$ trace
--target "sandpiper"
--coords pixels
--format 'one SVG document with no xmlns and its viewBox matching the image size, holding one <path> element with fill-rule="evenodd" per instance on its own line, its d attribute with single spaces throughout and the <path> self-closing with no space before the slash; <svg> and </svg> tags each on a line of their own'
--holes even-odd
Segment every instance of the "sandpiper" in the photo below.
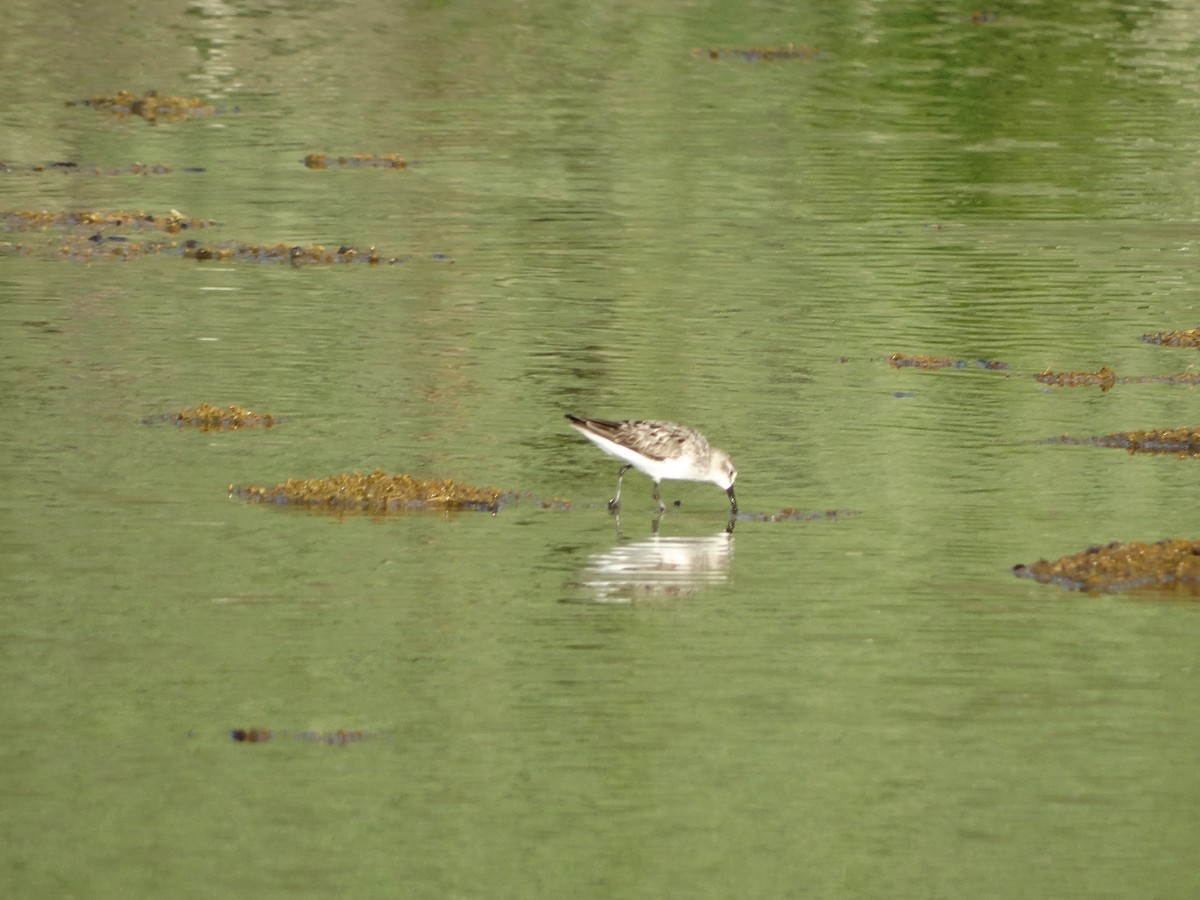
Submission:
<svg viewBox="0 0 1200 900">
<path fill-rule="evenodd" d="M 703 435 L 688 426 L 657 420 L 634 420 L 612 421 L 566 414 L 566 418 L 577 430 L 607 453 L 625 462 L 619 473 L 616 494 L 608 504 L 609 509 L 619 509 L 621 487 L 624 474 L 631 468 L 635 468 L 653 478 L 653 495 L 661 514 L 665 509 L 659 494 L 659 482 L 665 479 L 711 482 L 724 489 L 729 498 L 733 515 L 738 511 L 734 488 L 737 471 L 728 454 L 711 446 Z"/>
</svg>

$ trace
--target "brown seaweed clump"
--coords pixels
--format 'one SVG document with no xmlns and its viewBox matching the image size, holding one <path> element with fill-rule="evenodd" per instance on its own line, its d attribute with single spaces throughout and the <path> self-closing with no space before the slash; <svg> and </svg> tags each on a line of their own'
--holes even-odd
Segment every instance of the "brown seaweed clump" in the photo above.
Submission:
<svg viewBox="0 0 1200 900">
<path fill-rule="evenodd" d="M 380 513 L 404 509 L 436 508 L 440 509 L 497 511 L 503 493 L 491 487 L 481 488 L 448 480 L 417 479 L 405 474 L 391 475 L 380 468 L 369 474 L 353 473 L 313 479 L 292 479 L 271 487 L 249 486 L 242 488 L 230 487 L 230 494 L 240 496 L 250 501 L 344 512 L 361 512 Z"/>
<path fill-rule="evenodd" d="M 147 424 L 159 421 L 170 422 L 180 428 L 187 427 L 195 427 L 202 431 L 262 427 L 271 428 L 279 421 L 273 415 L 252 412 L 235 405 L 223 409 L 207 403 L 201 403 L 198 407 L 185 409 L 175 413 L 142 420 Z"/>
<path fill-rule="evenodd" d="M 1142 335 L 1141 340 L 1145 342 L 1164 346 L 1179 347 L 1200 348 L 1200 329 L 1192 329 L 1184 331 L 1175 331 L 1152 333 Z"/>
<path fill-rule="evenodd" d="M 119 116 L 140 116 L 148 121 L 167 120 L 181 120 L 189 118 L 211 116 L 216 113 L 215 107 L 198 98 L 172 95 L 161 95 L 155 90 L 140 95 L 123 90 L 112 96 L 96 96 L 80 100 L 67 101 L 66 106 L 88 107 Z"/>
<path fill-rule="evenodd" d="M 1165 540 L 1150 544 L 1140 542 L 1112 543 L 1105 546 L 1093 546 L 1082 552 L 1053 561 L 1041 560 L 1029 566 L 1018 564 L 1012 570 L 1016 576 L 1061 586 L 1068 589 L 1092 592 L 1118 592 L 1145 589 L 1180 589 L 1195 592 L 1200 590 L 1200 541 L 1178 540 Z"/>
<path fill-rule="evenodd" d="M 1095 373 L 1083 372 L 1074 372 L 1054 373 L 1048 369 L 1041 373 L 1034 375 L 1036 381 L 1049 385 L 1068 387 L 1077 387 L 1098 385 L 1102 392 L 1106 392 L 1112 388 L 1116 382 L 1115 372 L 1109 367 L 1105 366 Z"/>
<path fill-rule="evenodd" d="M 324 169 L 334 165 L 352 167 L 372 167 L 393 169 L 397 170 L 406 168 L 408 164 L 404 158 L 395 154 L 383 155 L 357 154 L 346 157 L 332 157 L 326 153 L 315 152 L 306 155 L 303 161 L 305 166 L 311 169 Z"/>
<path fill-rule="evenodd" d="M 918 354 L 914 355 L 897 353 L 891 355 L 888 359 L 889 364 L 895 368 L 915 368 L 931 370 L 945 368 L 967 368 L 974 367 L 992 370 L 1008 370 L 1012 367 L 1006 363 L 995 360 L 979 360 L 971 361 L 942 357 L 936 357 Z"/>
</svg>

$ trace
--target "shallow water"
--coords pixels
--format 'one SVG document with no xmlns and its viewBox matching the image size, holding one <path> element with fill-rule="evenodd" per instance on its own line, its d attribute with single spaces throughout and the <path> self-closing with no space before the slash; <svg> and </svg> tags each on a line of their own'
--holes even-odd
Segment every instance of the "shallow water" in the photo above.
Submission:
<svg viewBox="0 0 1200 900">
<path fill-rule="evenodd" d="M 3 209 L 171 211 L 221 222 L 212 240 L 377 248 L 394 266 L 198 262 L 163 254 L 123 262 L 59 259 L 50 233 L 0 234 L 0 596 L 4 596 L 0 860 L 13 896 L 81 895 L 630 896 L 1194 896 L 1197 604 L 1164 595 L 1086 597 L 1015 579 L 1010 567 L 1107 541 L 1198 536 L 1193 461 L 1042 442 L 1047 437 L 1195 424 L 1193 387 L 1046 388 L 1034 373 L 1112 367 L 1120 377 L 1185 371 L 1196 352 L 1141 343 L 1142 333 L 1196 326 L 1197 95 L 1194 14 L 1180 3 L 1000 8 L 990 21 L 908 3 L 783 11 L 771 6 L 516 7 L 197 5 L 149 17 L 112 6 L 82 32 L 69 6 L 47 11 L 19 1 L 8 11 L 10 88 L 0 121 Z M 711 485 L 664 483 L 668 511 L 655 530 L 649 481 L 630 472 L 619 523 L 604 508 L 619 469 L 564 422 L 567 413 L 670 418 L 697 426 L 736 459 L 742 520 L 726 534 L 727 498 Z M 381 468 L 522 493 L 498 512 L 341 517 L 245 504 L 228 487 Z M 63 103 L 125 88 L 202 96 L 221 111 L 211 118 L 152 124 Z M 209 433 L 140 421 L 201 403 L 236 404 L 286 420 L 272 429 Z M 924 372 L 888 366 L 892 352 L 1004 361 L 1010 369 Z M 403 154 L 406 170 L 303 167 L 312 152 Z M 167 164 L 171 175 L 110 176 L 28 171 L 55 158 L 103 167 Z M 764 62 L 691 50 L 789 44 L 817 48 L 816 57 Z M 234 743 L 231 729 L 271 728 L 269 743 Z M 345 746 L 311 739 L 341 730 L 364 734 Z"/>
</svg>

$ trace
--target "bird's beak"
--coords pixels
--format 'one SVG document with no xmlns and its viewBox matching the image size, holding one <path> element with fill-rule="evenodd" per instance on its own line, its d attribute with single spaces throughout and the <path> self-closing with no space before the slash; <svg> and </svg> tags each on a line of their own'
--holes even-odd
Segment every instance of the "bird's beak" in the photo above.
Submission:
<svg viewBox="0 0 1200 900">
<path fill-rule="evenodd" d="M 726 491 L 731 503 L 731 512 L 735 514 L 738 512 L 738 508 L 733 485 L 731 485 Z"/>
</svg>

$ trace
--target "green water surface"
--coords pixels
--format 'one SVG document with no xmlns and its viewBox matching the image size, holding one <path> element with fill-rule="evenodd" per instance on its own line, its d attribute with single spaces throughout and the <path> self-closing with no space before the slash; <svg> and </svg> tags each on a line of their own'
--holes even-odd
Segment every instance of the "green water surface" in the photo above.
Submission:
<svg viewBox="0 0 1200 900">
<path fill-rule="evenodd" d="M 1183 372 L 1197 351 L 1149 346 L 1142 333 L 1197 326 L 1199 17 L 1183 2 L 1008 3 L 980 11 L 948 3 L 710 4 L 237 3 L 6 4 L 0 136 L 0 210 L 174 210 L 221 223 L 203 240 L 376 249 L 394 265 L 61 257 L 59 231 L 0 233 L 0 836 L 0 882 L 9 897 L 1196 897 L 1199 606 L 1187 596 L 1084 596 L 1013 578 L 1011 567 L 1113 541 L 1200 537 L 1193 460 L 1042 443 L 1048 437 L 1197 424 L 1193 387 L 1147 383 L 1066 390 L 1036 383 L 1035 372 L 1113 368 L 1120 377 Z M 670 418 L 697 426 L 736 459 L 742 520 L 726 535 L 726 497 L 711 485 L 664 483 L 668 512 L 654 534 L 649 480 L 630 472 L 619 526 L 604 508 L 619 468 L 564 422 L 563 413 Z M 407 512 L 372 519 L 248 505 L 228 488 L 379 468 L 522 493 L 498 513 Z M 153 123 L 65 103 L 124 89 L 203 97 L 216 116 Z M 141 420 L 202 403 L 237 404 L 284 420 L 272 429 L 205 433 Z M 303 167 L 308 152 L 404 155 L 407 169 Z M 926 373 L 887 365 L 897 351 L 1007 363 Z M 31 168 L 55 159 L 105 168 L 161 163 L 170 175 L 91 175 Z M 788 45 L 813 51 L 774 62 L 729 50 Z M 270 742 L 235 743 L 232 729 L 270 728 Z"/>
</svg>

